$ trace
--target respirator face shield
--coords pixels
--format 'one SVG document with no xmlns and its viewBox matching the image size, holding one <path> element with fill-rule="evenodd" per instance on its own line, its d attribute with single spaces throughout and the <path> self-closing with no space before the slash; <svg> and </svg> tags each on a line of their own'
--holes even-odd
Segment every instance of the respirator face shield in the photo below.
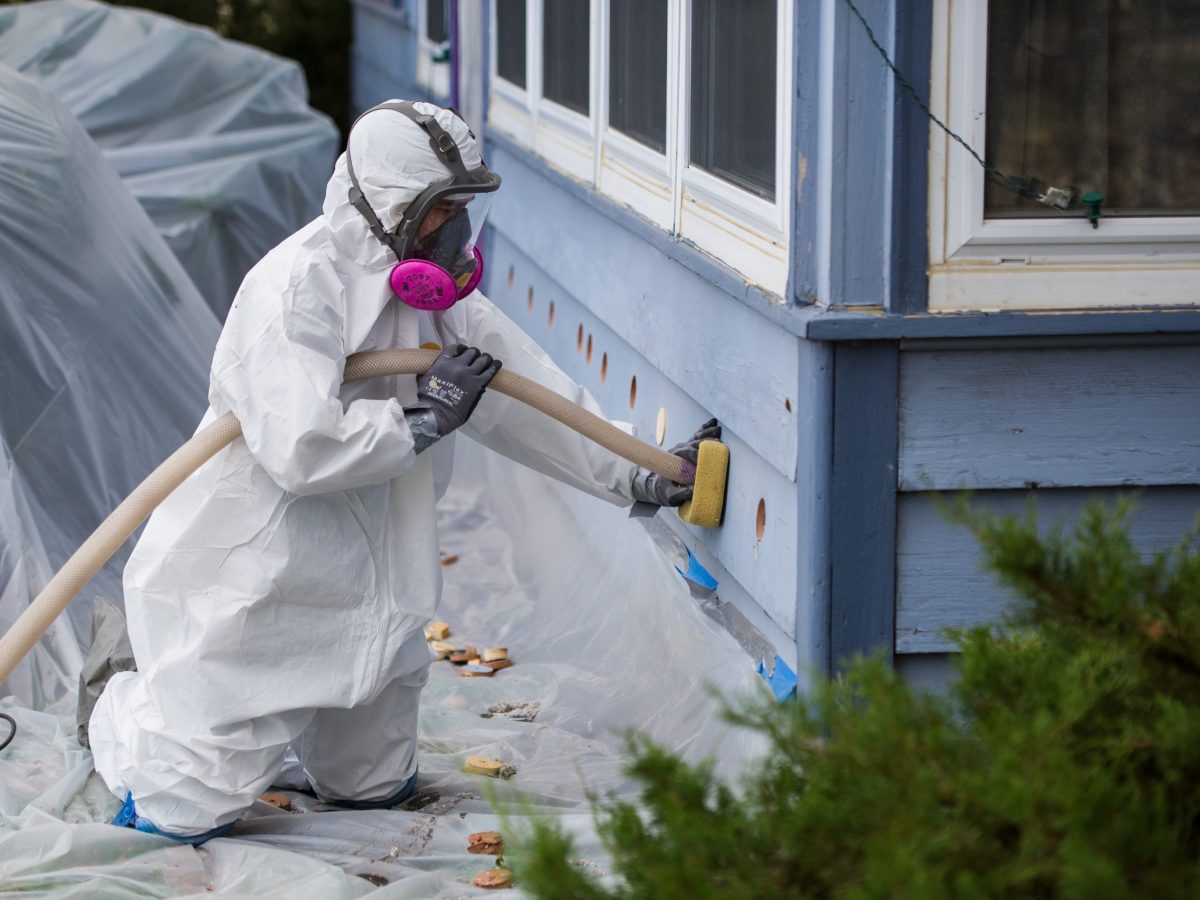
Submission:
<svg viewBox="0 0 1200 900">
<path fill-rule="evenodd" d="M 501 178 L 482 164 L 467 170 L 455 140 L 437 122 L 436 117 L 418 112 L 410 102 L 384 103 L 362 115 L 386 108 L 408 117 L 426 132 L 431 149 L 452 174 L 430 185 L 408 204 L 395 228 L 386 231 L 362 192 L 348 150 L 345 157 L 350 181 L 349 202 L 366 220 L 372 234 L 395 253 L 398 262 L 388 277 L 392 290 L 405 304 L 421 310 L 438 311 L 448 308 L 474 290 L 483 276 L 483 257 L 476 245 L 490 206 L 491 196 L 500 186 Z"/>
<path fill-rule="evenodd" d="M 413 259 L 433 263 L 449 273 L 459 288 L 464 287 L 479 267 L 476 245 L 490 209 L 493 193 L 499 185 L 498 177 L 494 182 L 468 186 L 444 183 L 424 192 L 406 210 L 398 227 L 400 242 L 397 255 L 400 260 Z"/>
</svg>

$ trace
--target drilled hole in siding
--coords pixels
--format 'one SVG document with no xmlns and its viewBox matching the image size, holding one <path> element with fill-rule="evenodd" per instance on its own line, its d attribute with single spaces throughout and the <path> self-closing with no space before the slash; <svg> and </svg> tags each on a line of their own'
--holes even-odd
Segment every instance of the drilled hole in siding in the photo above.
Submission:
<svg viewBox="0 0 1200 900">
<path fill-rule="evenodd" d="M 758 504 L 756 517 L 755 532 L 757 542 L 761 542 L 763 538 L 765 530 L 766 518 L 765 499 L 760 499 Z"/>
<path fill-rule="evenodd" d="M 630 387 L 630 408 L 632 409 L 636 406 L 637 392 L 637 382 L 636 375 L 632 377 Z"/>
<path fill-rule="evenodd" d="M 582 352 L 583 343 L 584 337 L 584 330 L 581 323 L 577 332 L 577 342 L 576 346 L 577 352 Z"/>
<path fill-rule="evenodd" d="M 514 266 L 510 265 L 508 268 L 507 290 L 511 291 L 514 285 L 515 273 Z"/>
<path fill-rule="evenodd" d="M 586 364 L 590 365 L 593 353 L 593 339 L 591 334 L 588 333 L 586 345 L 586 354 L 585 358 Z"/>
<path fill-rule="evenodd" d="M 547 317 L 548 327 L 552 328 L 554 323 L 555 313 L 555 306 L 553 301 L 551 301 L 548 308 L 548 319 Z"/>
<path fill-rule="evenodd" d="M 790 399 L 785 399 L 785 407 L 789 414 L 792 410 L 792 404 Z"/>
<path fill-rule="evenodd" d="M 528 290 L 527 297 L 527 311 L 532 312 L 534 305 L 534 289 L 531 285 Z"/>
<path fill-rule="evenodd" d="M 664 406 L 659 408 L 656 427 L 656 443 L 661 446 L 664 443 L 667 429 L 667 412 Z"/>
<path fill-rule="evenodd" d="M 603 383 L 606 380 L 607 374 L 607 355 L 605 351 L 602 355 L 600 374 L 600 378 Z"/>
</svg>

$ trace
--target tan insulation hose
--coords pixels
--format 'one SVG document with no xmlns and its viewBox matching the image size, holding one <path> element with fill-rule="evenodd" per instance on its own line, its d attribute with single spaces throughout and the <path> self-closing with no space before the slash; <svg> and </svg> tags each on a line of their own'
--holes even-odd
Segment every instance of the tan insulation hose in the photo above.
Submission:
<svg viewBox="0 0 1200 900">
<path fill-rule="evenodd" d="M 67 561 L 0 640 L 0 684 L 4 681 L 84 586 L 95 575 L 146 518 L 183 481 L 241 434 L 241 426 L 233 414 L 228 412 L 196 434 L 162 463 L 114 510 Z M 629 461 L 681 483 L 693 483 L 694 468 L 684 460 L 642 442 L 546 388 L 519 375 L 502 369 L 490 384 L 490 388 L 528 404 Z M 361 353 L 347 358 L 343 379 L 348 382 L 379 376 L 424 374 L 439 353 L 435 350 L 397 349 Z"/>
</svg>

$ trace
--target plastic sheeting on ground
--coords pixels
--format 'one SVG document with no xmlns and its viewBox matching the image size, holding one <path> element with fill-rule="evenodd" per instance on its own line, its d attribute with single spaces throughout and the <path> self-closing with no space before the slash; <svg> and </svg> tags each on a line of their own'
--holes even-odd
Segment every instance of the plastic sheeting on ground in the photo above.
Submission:
<svg viewBox="0 0 1200 900">
<path fill-rule="evenodd" d="M 243 276 L 264 253 L 318 213 L 340 138 L 330 119 L 308 107 L 306 82 L 299 65 L 250 46 L 222 39 L 213 32 L 149 12 L 80 0 L 48 0 L 38 3 L 0 7 L 0 61 L 42 82 L 72 111 L 140 201 L 213 310 L 223 320 Z"/>
<path fill-rule="evenodd" d="M 0 65 L 0 330 L 0 628 L 6 631 L 62 563 L 129 492 L 193 431 L 205 407 L 207 372 L 219 325 L 147 216 L 74 118 L 47 88 Z M 100 574 L 3 687 L 24 703 L 40 705 L 74 687 L 89 631 L 91 600 L 101 592 L 118 599 L 127 546 Z"/>
<path fill-rule="evenodd" d="M 494 860 L 466 853 L 468 833 L 504 829 L 484 791 L 489 787 L 513 815 L 507 826 L 520 828 L 531 814 L 553 816 L 577 838 L 578 864 L 601 876 L 611 866 L 594 833 L 585 791 L 626 794 L 633 789 L 622 774 L 623 728 L 637 728 L 694 760 L 713 754 L 730 777 L 758 748 L 749 736 L 720 722 L 706 683 L 735 695 L 764 690 L 743 650 L 702 612 L 672 566 L 679 561 L 622 510 L 574 492 L 463 439 L 451 488 L 438 509 L 446 588 L 441 610 L 456 642 L 507 647 L 515 665 L 486 679 L 464 678 L 450 662 L 436 662 L 421 705 L 421 778 L 408 810 L 329 812 L 305 795 L 284 792 L 301 812 L 284 812 L 260 802 L 229 838 L 216 839 L 198 850 L 101 824 L 118 806 L 90 769 L 90 756 L 76 745 L 69 703 L 44 712 L 14 709 L 22 730 L 0 760 L 0 890 L 32 897 L 173 897 L 196 893 L 219 897 L 341 898 L 345 897 L 414 898 L 475 896 L 470 879 Z M 467 753 L 500 759 L 518 770 L 509 782 L 468 775 L 460 770 Z M 492 705 L 537 704 L 534 721 L 480 716 Z M 313 652 L 322 652 L 321 636 L 313 635 Z"/>
</svg>

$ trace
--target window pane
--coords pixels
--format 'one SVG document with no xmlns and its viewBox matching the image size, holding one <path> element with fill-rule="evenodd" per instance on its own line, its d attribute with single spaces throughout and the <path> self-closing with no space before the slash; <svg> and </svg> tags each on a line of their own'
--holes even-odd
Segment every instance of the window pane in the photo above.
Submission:
<svg viewBox="0 0 1200 900">
<path fill-rule="evenodd" d="M 426 35 L 429 40 L 436 44 L 445 43 L 449 37 L 447 0 L 427 0 L 427 12 Z"/>
<path fill-rule="evenodd" d="M 668 0 L 610 0 L 610 77 L 609 122 L 610 126 L 661 152 L 665 152 L 666 122 L 667 43 Z"/>
<path fill-rule="evenodd" d="M 775 185 L 776 34 L 776 0 L 694 0 L 692 32 L 691 162 L 732 183 L 766 197 L 774 197 Z"/>
<path fill-rule="evenodd" d="M 496 10 L 497 14 L 496 32 L 497 36 L 497 72 L 500 77 L 522 88 L 526 88 L 526 0 L 497 0 Z"/>
<path fill-rule="evenodd" d="M 1007 0 L 991 3 L 989 18 L 986 159 L 1008 176 L 1035 177 L 1049 184 L 1105 194 L 1104 215 L 1199 214 L 1200 202 L 1200 118 L 1195 113 L 1200 98 L 1200 2 L 1188 0 Z M 1060 211 L 1029 201 L 989 182 L 985 196 L 988 216 L 1065 215 Z"/>
<path fill-rule="evenodd" d="M 550 0 L 544 4 L 543 59 L 543 96 L 585 115 L 589 115 L 589 34 L 590 0 Z"/>
</svg>

